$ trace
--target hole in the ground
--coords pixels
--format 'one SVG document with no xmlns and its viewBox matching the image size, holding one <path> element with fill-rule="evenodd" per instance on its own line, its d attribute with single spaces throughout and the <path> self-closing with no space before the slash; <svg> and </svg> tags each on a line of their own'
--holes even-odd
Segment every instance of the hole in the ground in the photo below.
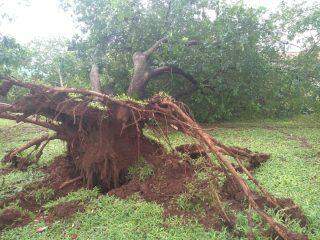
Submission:
<svg viewBox="0 0 320 240">
<path fill-rule="evenodd" d="M 119 173 L 118 181 L 116 185 L 113 181 L 114 180 L 110 180 L 110 186 L 112 187 L 108 187 L 101 179 L 98 174 L 95 174 L 94 179 L 94 186 L 98 187 L 101 191 L 102 194 L 105 194 L 114 189 L 120 187 L 125 184 L 129 182 L 131 179 L 130 175 L 129 175 L 127 170 L 121 170 Z"/>
</svg>

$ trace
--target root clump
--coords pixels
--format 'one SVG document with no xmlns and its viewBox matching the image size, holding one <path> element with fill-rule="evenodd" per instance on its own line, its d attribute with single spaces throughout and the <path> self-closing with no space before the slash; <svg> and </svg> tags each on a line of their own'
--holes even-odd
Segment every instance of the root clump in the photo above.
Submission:
<svg viewBox="0 0 320 240">
<path fill-rule="evenodd" d="M 30 147 L 34 147 L 39 150 L 38 159 L 49 140 L 60 139 L 67 143 L 67 156 L 62 164 L 67 164 L 70 170 L 66 181 L 55 186 L 56 191 L 66 191 L 69 187 L 82 182 L 89 188 L 98 186 L 105 192 L 126 198 L 136 192 L 145 199 L 163 204 L 165 208 L 165 216 L 173 213 L 181 215 L 191 215 L 200 219 L 205 225 L 220 228 L 225 225 L 232 230 L 235 226 L 235 215 L 232 210 L 241 210 L 249 208 L 256 212 L 261 218 L 261 223 L 268 225 L 274 234 L 284 239 L 307 239 L 304 235 L 290 232 L 285 226 L 278 223 L 265 211 L 265 206 L 279 210 L 289 208 L 299 210 L 295 206 L 273 196 L 264 189 L 252 175 L 253 170 L 269 158 L 268 154 L 256 153 L 244 148 L 226 146 L 204 131 L 189 114 L 187 108 L 182 104 L 167 96 L 159 94 L 144 102 L 137 102 L 133 100 L 122 100 L 99 93 L 82 89 L 64 88 L 56 88 L 27 83 L 8 77 L 4 77 L 5 83 L 28 89 L 30 93 L 11 105 L 0 105 L 0 117 L 35 124 L 53 130 L 56 134 L 35 139 L 23 146 L 13 150 L 3 159 L 8 162 L 16 158 L 17 154 Z M 166 132 L 161 126 L 175 126 L 178 131 L 193 138 L 196 144 L 178 148 L 169 153 L 160 142 L 169 142 Z M 141 158 L 153 167 L 153 174 L 142 181 L 135 176 L 128 178 L 129 168 L 135 165 Z M 144 135 L 143 130 L 156 122 L 163 141 L 156 141 Z M 56 169 L 50 173 L 61 171 L 59 167 L 60 162 L 56 161 L 52 168 Z M 255 189 L 249 186 L 243 174 L 255 185 Z M 233 202 L 234 209 L 226 209 L 226 205 Z M 288 210 L 289 216 L 296 218 L 301 218 Z M 185 153 L 181 156 L 177 151 Z M 203 221 L 204 217 L 211 221 Z"/>
</svg>

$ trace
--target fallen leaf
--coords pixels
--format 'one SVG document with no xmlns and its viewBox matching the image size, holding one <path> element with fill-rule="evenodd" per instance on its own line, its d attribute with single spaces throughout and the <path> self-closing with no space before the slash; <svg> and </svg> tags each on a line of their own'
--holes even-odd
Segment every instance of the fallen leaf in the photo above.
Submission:
<svg viewBox="0 0 320 240">
<path fill-rule="evenodd" d="M 39 233 L 43 232 L 46 228 L 47 230 L 47 226 L 43 227 L 40 227 L 36 229 L 36 232 Z"/>
</svg>

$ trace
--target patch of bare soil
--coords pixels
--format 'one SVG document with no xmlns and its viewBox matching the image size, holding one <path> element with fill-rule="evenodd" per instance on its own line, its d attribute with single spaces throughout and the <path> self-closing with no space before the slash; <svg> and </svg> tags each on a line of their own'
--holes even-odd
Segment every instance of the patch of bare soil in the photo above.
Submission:
<svg viewBox="0 0 320 240">
<path fill-rule="evenodd" d="M 142 182 L 136 178 L 123 185 L 108 192 L 109 195 L 114 195 L 119 197 L 125 199 L 137 192 L 144 200 L 160 203 L 164 208 L 164 217 L 176 215 L 184 217 L 186 219 L 196 219 L 207 229 L 221 230 L 225 226 L 232 228 L 232 226 L 235 222 L 235 215 L 228 215 L 230 222 L 227 221 L 220 208 L 206 202 L 201 202 L 202 211 L 184 210 L 177 204 L 177 198 L 188 191 L 187 184 L 197 181 L 195 176 L 196 172 L 192 163 L 193 159 L 181 161 L 180 157 L 174 154 L 159 157 L 151 157 L 146 160 L 154 166 L 155 171 L 154 175 Z M 232 176 L 225 180 L 223 185 L 220 190 L 221 192 L 221 201 L 228 205 L 233 212 L 245 211 L 248 207 L 245 194 L 242 189 Z M 307 220 L 300 208 L 290 199 L 284 199 L 276 198 L 280 206 L 290 218 L 300 220 L 300 224 L 305 227 Z M 254 197 L 258 204 L 261 208 L 272 207 L 266 198 L 254 192 Z M 208 182 L 204 181 L 197 185 L 197 192 L 207 194 L 212 190 L 208 188 Z M 193 153 L 198 151 L 197 146 L 189 147 L 183 146 L 184 151 L 187 147 Z M 296 235 L 294 239 L 299 239 L 300 235 Z M 253 169 L 260 164 L 252 165 Z M 237 237 L 241 233 L 234 232 Z M 265 234 L 270 236 L 271 232 Z"/>
<path fill-rule="evenodd" d="M 286 135 L 288 140 L 293 140 L 299 142 L 300 146 L 304 148 L 312 148 L 313 146 L 305 137 L 293 135 L 294 134 L 288 134 Z"/>
<path fill-rule="evenodd" d="M 182 161 L 177 155 L 171 154 L 156 158 L 151 156 L 149 162 L 154 166 L 156 170 L 154 175 L 142 182 L 135 178 L 118 188 L 112 190 L 107 193 L 110 195 L 114 195 L 119 197 L 125 199 L 137 192 L 141 197 L 147 201 L 151 201 L 163 205 L 164 209 L 163 215 L 165 218 L 171 216 L 176 215 L 185 217 L 186 221 L 191 218 L 196 219 L 208 229 L 213 228 L 217 230 L 221 230 L 223 226 L 223 223 L 219 217 L 218 211 L 213 207 L 203 203 L 203 208 L 204 212 L 202 212 L 183 210 L 178 206 L 175 200 L 182 194 L 186 192 L 187 190 L 186 184 L 194 181 L 194 169 L 189 161 Z M 198 190 L 199 192 L 207 190 L 207 184 L 202 184 Z M 189 148 L 194 150 L 194 147 Z"/>
<path fill-rule="evenodd" d="M 6 228 L 12 228 L 26 225 L 30 220 L 30 218 L 28 215 L 21 213 L 19 210 L 12 208 L 8 209 L 5 209 L 0 215 L 0 230 L 2 230 Z"/>
<path fill-rule="evenodd" d="M 69 218 L 78 212 L 83 212 L 85 209 L 84 205 L 78 201 L 71 201 L 63 203 L 57 205 L 51 209 L 48 215 L 45 220 L 49 224 L 53 223 L 55 220 L 60 219 L 64 219 Z"/>
<path fill-rule="evenodd" d="M 33 193 L 35 191 L 42 188 L 49 188 L 54 190 L 54 194 L 50 200 L 54 200 L 66 195 L 70 192 L 75 191 L 84 186 L 83 182 L 79 179 L 68 184 L 64 184 L 71 181 L 77 174 L 68 158 L 69 157 L 61 156 L 56 158 L 54 162 L 49 166 L 45 167 L 41 170 L 48 174 L 48 177 L 41 181 L 32 183 L 24 188 L 23 190 L 15 195 L 4 200 L 0 201 L 0 208 L 4 208 L 11 203 L 17 201 L 19 206 L 23 209 L 37 214 L 43 217 L 42 206 L 45 202 L 41 204 L 37 202 Z M 11 228 L 23 226 L 33 220 L 28 215 L 23 215 L 17 210 L 8 208 L 4 210 L 3 214 L 0 217 L 0 230 L 2 230 L 1 225 L 5 226 L 7 228 Z M 83 206 L 78 205 L 74 203 L 66 203 L 65 208 L 63 205 L 55 207 L 49 218 L 52 220 L 63 216 L 63 214 L 67 217 L 72 215 L 72 208 L 79 210 L 84 210 Z"/>
<path fill-rule="evenodd" d="M 56 197 L 66 196 L 69 192 L 75 191 L 86 185 L 82 181 L 82 179 L 78 178 L 78 173 L 74 165 L 69 156 L 58 156 L 52 164 L 47 167 L 43 167 L 43 171 L 48 174 L 48 178 L 47 178 L 41 183 L 45 186 L 49 186 L 54 189 Z"/>
</svg>

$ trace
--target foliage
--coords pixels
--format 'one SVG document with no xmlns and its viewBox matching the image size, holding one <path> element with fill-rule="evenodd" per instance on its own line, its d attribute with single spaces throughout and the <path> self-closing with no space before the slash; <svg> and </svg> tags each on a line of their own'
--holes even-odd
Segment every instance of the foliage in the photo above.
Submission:
<svg viewBox="0 0 320 240">
<path fill-rule="evenodd" d="M 280 3 L 278 12 L 270 13 L 266 9 L 249 7 L 238 1 L 232 3 L 222 0 L 165 0 L 161 1 L 149 0 L 120 0 L 60 0 L 61 6 L 73 16 L 80 30 L 71 41 L 56 39 L 48 41 L 36 41 L 25 47 L 17 45 L 12 38 L 9 45 L 2 44 L 1 49 L 4 53 L 7 64 L 0 64 L 0 68 L 18 75 L 25 74 L 30 81 L 40 80 L 47 84 L 89 88 L 89 78 L 90 65 L 97 64 L 103 89 L 107 90 L 112 89 L 116 96 L 126 93 L 133 71 L 132 55 L 136 52 L 145 50 L 165 35 L 169 40 L 151 57 L 150 62 L 153 67 L 173 65 L 194 76 L 198 85 L 197 90 L 179 99 L 186 103 L 199 121 L 207 122 L 219 119 L 229 119 L 241 117 L 281 117 L 301 113 L 313 113 L 320 109 L 319 86 L 320 71 L 319 56 L 320 52 L 319 43 L 320 30 L 319 5 L 285 2 Z M 167 74 L 149 82 L 147 88 L 147 96 L 162 91 L 175 96 L 192 86 L 186 80 L 173 74 Z M 299 45 L 299 53 L 292 57 L 288 55 L 295 45 Z M 31 59 L 27 64 L 22 61 L 27 57 Z"/>
<path fill-rule="evenodd" d="M 18 74 L 19 70 L 21 71 L 22 70 L 21 66 L 25 65 L 25 63 L 29 60 L 28 55 L 28 50 L 24 47 L 18 43 L 16 41 L 14 38 L 0 34 L 0 74 Z"/>
<path fill-rule="evenodd" d="M 38 40 L 34 40 L 28 45 L 28 49 L 31 51 L 32 59 L 29 69 L 29 76 L 33 79 L 40 80 L 47 84 L 54 86 L 85 87 L 88 87 L 88 83 L 85 82 L 84 79 L 88 78 L 88 71 L 89 67 L 84 62 L 80 61 L 75 52 L 67 49 L 69 44 L 67 40 L 63 39 L 51 39 L 44 41 Z"/>
</svg>

